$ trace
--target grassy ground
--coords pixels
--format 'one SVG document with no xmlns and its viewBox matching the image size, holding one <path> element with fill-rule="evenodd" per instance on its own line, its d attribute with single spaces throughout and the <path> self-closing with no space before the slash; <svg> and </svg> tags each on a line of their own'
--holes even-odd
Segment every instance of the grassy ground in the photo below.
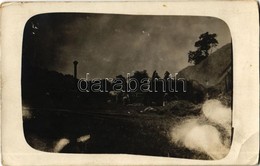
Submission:
<svg viewBox="0 0 260 166">
<path fill-rule="evenodd" d="M 106 114 L 100 114 L 89 116 L 92 114 L 80 114 L 78 110 L 73 112 L 59 111 L 33 110 L 32 115 L 30 119 L 24 119 L 24 131 L 27 142 L 35 149 L 52 152 L 55 144 L 60 138 L 68 138 L 72 143 L 61 151 L 67 153 L 118 153 L 160 156 L 199 159 L 211 159 L 207 155 L 181 147 L 171 142 L 170 134 L 169 133 L 171 128 L 184 120 L 184 119 L 199 115 L 200 113 L 199 107 L 191 104 L 183 103 L 182 106 L 172 102 L 168 107 L 156 107 L 146 108 L 141 106 L 139 107 L 125 107 L 121 112 L 117 111 L 107 111 L 108 114 L 113 114 L 113 116 L 106 116 Z M 75 139 L 85 134 L 89 134 L 91 138 L 87 143 L 76 143 Z M 184 108 L 184 110 L 179 110 L 178 107 Z"/>
</svg>

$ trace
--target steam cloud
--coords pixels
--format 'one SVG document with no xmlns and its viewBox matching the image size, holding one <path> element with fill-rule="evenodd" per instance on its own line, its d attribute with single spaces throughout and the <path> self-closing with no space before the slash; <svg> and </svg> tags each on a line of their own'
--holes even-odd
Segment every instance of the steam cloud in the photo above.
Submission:
<svg viewBox="0 0 260 166">
<path fill-rule="evenodd" d="M 58 140 L 54 145 L 53 152 L 61 152 L 67 145 L 72 144 L 70 143 L 74 141 L 72 141 L 66 138 L 62 138 Z M 79 144 L 77 143 L 85 143 L 90 139 L 90 135 L 85 135 L 78 137 L 76 140 L 76 144 L 73 145 L 79 147 Z"/>
<path fill-rule="evenodd" d="M 221 125 L 228 130 L 231 126 L 231 109 L 226 107 L 223 105 L 222 105 L 220 101 L 213 99 L 215 100 L 209 100 L 203 104 L 202 109 L 203 112 L 206 117 L 210 120 Z"/>
<path fill-rule="evenodd" d="M 231 109 L 226 107 L 222 105 L 220 101 L 213 99 L 215 100 L 209 100 L 204 103 L 202 109 L 203 114 L 201 116 L 187 119 L 182 122 L 179 126 L 174 126 L 171 130 L 171 136 L 172 142 L 176 144 L 180 144 L 191 150 L 199 151 L 200 152 L 205 153 L 213 159 L 219 159 L 223 158 L 228 154 L 229 150 L 230 142 L 231 130 Z M 227 134 L 223 135 L 214 123 L 220 126 L 224 129 Z"/>
<path fill-rule="evenodd" d="M 54 148 L 53 152 L 60 152 L 64 147 L 70 143 L 70 139 L 69 141 L 67 138 L 63 138 L 59 140 L 56 144 Z"/>
</svg>

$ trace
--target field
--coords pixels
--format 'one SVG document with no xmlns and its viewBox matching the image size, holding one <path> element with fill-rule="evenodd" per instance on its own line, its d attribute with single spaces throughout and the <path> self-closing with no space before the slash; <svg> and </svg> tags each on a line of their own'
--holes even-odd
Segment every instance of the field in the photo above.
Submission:
<svg viewBox="0 0 260 166">
<path fill-rule="evenodd" d="M 36 149 L 49 152 L 53 152 L 59 141 L 63 139 L 69 140 L 65 147 L 60 149 L 59 152 L 64 153 L 105 153 L 146 155 L 170 157 L 188 158 L 197 159 L 211 159 L 213 157 L 194 148 L 185 147 L 181 142 L 173 141 L 173 137 L 176 137 L 180 133 L 173 133 L 172 129 L 178 128 L 180 124 L 189 119 L 200 119 L 200 122 L 209 124 L 210 122 L 204 118 L 204 122 L 201 117 L 201 106 L 195 105 L 183 101 L 176 103 L 170 103 L 168 106 L 162 107 L 124 106 L 125 109 L 111 111 L 97 110 L 90 112 L 82 110 L 69 110 L 47 109 L 24 109 L 24 112 L 27 112 L 27 117 L 24 117 L 24 129 L 25 137 L 30 146 Z M 223 136 L 227 135 L 223 129 L 216 124 L 211 123 L 214 126 L 221 132 Z M 90 138 L 86 141 L 76 141 L 83 136 L 87 136 Z M 179 107 L 183 109 L 181 111 Z"/>
</svg>

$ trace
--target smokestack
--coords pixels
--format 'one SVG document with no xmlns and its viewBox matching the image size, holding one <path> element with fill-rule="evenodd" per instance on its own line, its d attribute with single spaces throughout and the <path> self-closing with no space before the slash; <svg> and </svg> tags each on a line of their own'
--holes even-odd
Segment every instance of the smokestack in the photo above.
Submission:
<svg viewBox="0 0 260 166">
<path fill-rule="evenodd" d="M 78 62 L 76 61 L 73 62 L 74 66 L 74 78 L 77 79 L 77 66 Z"/>
</svg>

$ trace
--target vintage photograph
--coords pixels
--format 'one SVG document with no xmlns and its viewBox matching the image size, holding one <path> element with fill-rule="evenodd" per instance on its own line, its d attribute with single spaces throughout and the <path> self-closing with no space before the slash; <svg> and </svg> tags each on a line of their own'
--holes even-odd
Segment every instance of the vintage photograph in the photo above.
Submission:
<svg viewBox="0 0 260 166">
<path fill-rule="evenodd" d="M 21 76 L 23 128 L 25 139 L 30 146 L 37 150 L 54 153 L 113 154 L 127 154 L 203 160 L 218 160 L 224 158 L 229 152 L 232 143 L 233 133 L 232 121 L 233 69 L 232 39 L 229 28 L 225 22 L 218 18 L 202 16 L 152 15 L 132 15 L 97 13 L 47 13 L 33 16 L 27 22 L 24 28 L 22 48 L 22 71 Z"/>
</svg>

